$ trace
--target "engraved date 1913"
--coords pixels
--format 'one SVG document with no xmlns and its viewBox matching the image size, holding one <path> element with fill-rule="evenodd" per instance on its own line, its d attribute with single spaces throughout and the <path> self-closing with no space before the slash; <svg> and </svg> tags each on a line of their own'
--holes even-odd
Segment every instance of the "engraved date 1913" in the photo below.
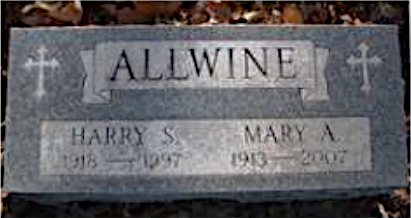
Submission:
<svg viewBox="0 0 411 218">
<path fill-rule="evenodd" d="M 291 161 L 298 161 L 296 162 L 303 166 L 318 165 L 343 165 L 345 162 L 345 158 L 347 151 L 346 149 L 341 149 L 339 150 L 303 150 L 294 154 L 278 156 L 266 152 L 260 151 L 247 151 L 235 152 L 231 154 L 231 162 L 232 166 L 237 167 L 250 167 L 263 168 L 274 162 L 274 163 L 280 160 Z"/>
</svg>

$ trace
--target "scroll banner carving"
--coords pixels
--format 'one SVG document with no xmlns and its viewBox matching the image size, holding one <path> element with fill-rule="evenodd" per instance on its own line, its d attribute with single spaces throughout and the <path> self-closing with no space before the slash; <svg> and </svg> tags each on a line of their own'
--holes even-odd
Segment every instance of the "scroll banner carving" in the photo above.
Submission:
<svg viewBox="0 0 411 218">
<path fill-rule="evenodd" d="M 94 50 L 81 51 L 80 55 L 86 72 L 84 79 L 83 103 L 109 103 L 111 98 L 111 91 L 116 90 L 169 89 L 204 88 L 293 88 L 301 90 L 302 102 L 307 103 L 329 100 L 324 72 L 330 50 L 315 47 L 312 41 L 210 41 L 181 40 L 177 41 L 139 41 L 98 43 Z"/>
</svg>

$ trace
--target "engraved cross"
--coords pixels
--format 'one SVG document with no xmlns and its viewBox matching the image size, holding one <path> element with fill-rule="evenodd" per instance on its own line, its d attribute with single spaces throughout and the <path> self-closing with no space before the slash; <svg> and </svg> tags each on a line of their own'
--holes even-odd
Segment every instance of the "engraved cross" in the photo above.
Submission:
<svg viewBox="0 0 411 218">
<path fill-rule="evenodd" d="M 375 56 L 371 57 L 372 58 L 367 58 L 367 53 L 369 49 L 369 48 L 365 43 L 361 43 L 358 47 L 361 53 L 361 57 L 355 57 L 351 54 L 347 60 L 347 63 L 351 65 L 351 69 L 352 67 L 353 69 L 356 64 L 362 64 L 363 82 L 362 87 L 361 85 L 361 90 L 367 94 L 369 94 L 371 87 L 369 79 L 368 64 L 372 64 L 376 65 L 381 63 L 382 61 L 379 57 Z"/>
<path fill-rule="evenodd" d="M 59 66 L 59 65 L 58 61 L 54 58 L 53 58 L 49 61 L 45 61 L 45 53 L 48 51 L 42 44 L 37 51 L 37 52 L 39 56 L 38 60 L 36 63 L 32 58 L 28 58 L 28 60 L 25 64 L 25 66 L 28 70 L 33 67 L 35 66 L 39 68 L 38 75 L 39 73 L 38 84 L 38 88 L 36 92 L 37 97 L 40 98 L 45 94 L 44 85 L 44 68 L 46 67 L 50 67 L 54 70 L 55 68 Z"/>
</svg>

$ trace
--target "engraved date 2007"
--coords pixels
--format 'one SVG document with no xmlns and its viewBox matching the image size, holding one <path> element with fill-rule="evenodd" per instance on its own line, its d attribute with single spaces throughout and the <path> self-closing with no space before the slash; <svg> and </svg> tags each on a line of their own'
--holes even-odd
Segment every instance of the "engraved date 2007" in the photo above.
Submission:
<svg viewBox="0 0 411 218">
<path fill-rule="evenodd" d="M 343 149 L 339 150 L 302 150 L 301 153 L 290 154 L 289 156 L 279 156 L 265 152 L 261 151 L 249 151 L 235 152 L 231 154 L 231 165 L 235 167 L 250 167 L 263 168 L 270 164 L 273 161 L 277 163 L 279 160 L 292 161 L 296 161 L 303 166 L 316 165 L 343 165 L 345 162 L 345 157 L 347 153 L 347 149 Z"/>
</svg>

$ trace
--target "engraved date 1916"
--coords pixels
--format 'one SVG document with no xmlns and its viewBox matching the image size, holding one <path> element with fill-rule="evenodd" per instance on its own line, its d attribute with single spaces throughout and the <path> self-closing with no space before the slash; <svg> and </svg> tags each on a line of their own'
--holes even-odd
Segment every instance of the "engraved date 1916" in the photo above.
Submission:
<svg viewBox="0 0 411 218">
<path fill-rule="evenodd" d="M 92 152 L 84 152 L 86 153 L 74 154 L 72 153 L 63 155 L 65 169 L 77 170 L 90 169 L 95 169 L 97 166 L 97 160 L 95 156 Z"/>
</svg>

